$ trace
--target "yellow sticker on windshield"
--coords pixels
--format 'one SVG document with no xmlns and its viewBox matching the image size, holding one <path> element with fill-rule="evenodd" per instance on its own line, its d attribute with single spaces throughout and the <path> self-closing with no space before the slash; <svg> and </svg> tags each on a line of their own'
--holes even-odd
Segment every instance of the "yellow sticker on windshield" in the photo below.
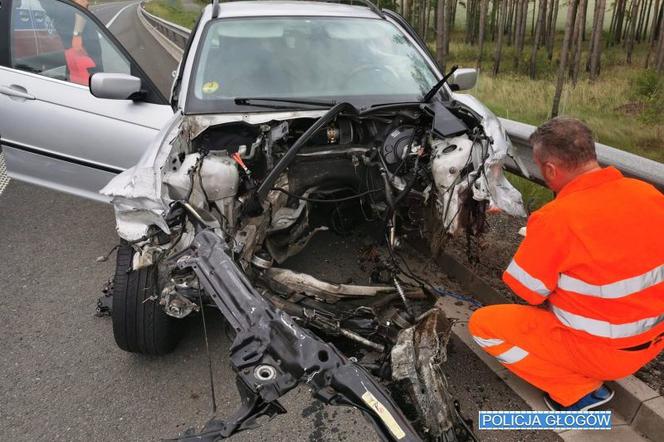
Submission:
<svg viewBox="0 0 664 442">
<path fill-rule="evenodd" d="M 202 86 L 202 92 L 205 94 L 211 94 L 217 91 L 219 87 L 219 84 L 215 81 L 211 81 L 206 83 Z"/>
</svg>

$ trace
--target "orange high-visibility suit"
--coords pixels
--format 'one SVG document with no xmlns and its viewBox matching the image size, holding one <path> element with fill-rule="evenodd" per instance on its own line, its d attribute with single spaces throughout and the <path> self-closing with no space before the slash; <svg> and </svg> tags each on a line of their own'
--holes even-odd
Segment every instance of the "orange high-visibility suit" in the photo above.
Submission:
<svg viewBox="0 0 664 442">
<path fill-rule="evenodd" d="M 510 370 L 533 385 L 549 393 L 552 399 L 564 406 L 569 406 L 599 387 L 604 380 L 614 380 L 634 373 L 664 349 L 664 195 L 647 183 L 623 177 L 617 169 L 609 167 L 584 174 L 574 179 L 561 190 L 554 200 L 532 214 L 528 221 L 526 236 L 503 276 L 504 282 L 518 295 L 529 303 L 537 305 L 549 300 L 547 308 L 521 305 L 496 305 L 479 309 L 470 317 L 469 330 L 475 341 Z"/>
</svg>

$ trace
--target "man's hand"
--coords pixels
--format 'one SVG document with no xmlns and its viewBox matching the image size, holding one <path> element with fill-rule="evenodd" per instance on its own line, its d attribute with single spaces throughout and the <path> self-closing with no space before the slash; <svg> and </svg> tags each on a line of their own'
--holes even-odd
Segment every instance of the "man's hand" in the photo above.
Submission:
<svg viewBox="0 0 664 442">
<path fill-rule="evenodd" d="M 80 14 L 75 14 L 75 19 L 71 47 L 79 51 L 83 50 L 83 43 L 81 35 L 85 27 L 86 22 L 86 18 Z M 77 4 L 83 8 L 88 9 L 89 5 L 89 0 L 72 0 Z"/>
</svg>

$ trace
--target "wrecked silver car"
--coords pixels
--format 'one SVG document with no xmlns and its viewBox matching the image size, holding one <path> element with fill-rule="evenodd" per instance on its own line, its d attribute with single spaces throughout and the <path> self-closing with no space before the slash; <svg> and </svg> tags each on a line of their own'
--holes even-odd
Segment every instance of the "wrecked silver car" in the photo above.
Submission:
<svg viewBox="0 0 664 442">
<path fill-rule="evenodd" d="M 452 234 L 480 235 L 486 211 L 494 207 L 516 215 L 524 214 L 520 196 L 502 176 L 502 163 L 511 146 L 496 117 L 475 99 L 452 91 L 474 86 L 476 72 L 454 68 L 443 77 L 422 43 L 399 15 L 379 9 L 335 4 L 242 2 L 206 7 L 180 69 L 174 90 L 176 114 L 140 162 L 111 181 L 101 192 L 113 199 L 121 245 L 118 250 L 112 302 L 113 331 L 118 347 L 131 352 L 162 355 L 176 347 L 181 318 L 203 312 L 206 305 L 220 310 L 233 334 L 230 356 L 243 402 L 239 411 L 228 420 L 212 420 L 200 433 L 181 434 L 182 439 L 215 440 L 252 427 L 259 417 L 285 413 L 277 398 L 303 383 L 324 403 L 358 407 L 373 423 L 383 440 L 462 440 L 474 437 L 449 394 L 441 367 L 451 326 L 437 302 L 438 292 L 408 268 L 399 255 L 401 244 L 422 238 L 436 254 Z M 342 234 L 369 222 L 377 240 L 370 248 L 373 285 L 328 281 L 286 268 L 288 259 L 302 251 L 316 234 L 326 229 Z"/>
</svg>

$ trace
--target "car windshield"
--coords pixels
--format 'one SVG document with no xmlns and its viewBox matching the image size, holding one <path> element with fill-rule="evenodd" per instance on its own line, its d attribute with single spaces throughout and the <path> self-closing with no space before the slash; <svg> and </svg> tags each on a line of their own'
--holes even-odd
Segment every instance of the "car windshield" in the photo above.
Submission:
<svg viewBox="0 0 664 442">
<path fill-rule="evenodd" d="M 188 93 L 186 113 L 234 112 L 246 107 L 234 103 L 232 99 L 242 97 L 262 97 L 348 101 L 358 106 L 381 103 L 419 100 L 436 82 L 436 76 L 422 54 L 398 28 L 386 20 L 367 18 L 333 17 L 262 17 L 255 18 L 220 19 L 209 23 L 204 31 Z"/>
</svg>

